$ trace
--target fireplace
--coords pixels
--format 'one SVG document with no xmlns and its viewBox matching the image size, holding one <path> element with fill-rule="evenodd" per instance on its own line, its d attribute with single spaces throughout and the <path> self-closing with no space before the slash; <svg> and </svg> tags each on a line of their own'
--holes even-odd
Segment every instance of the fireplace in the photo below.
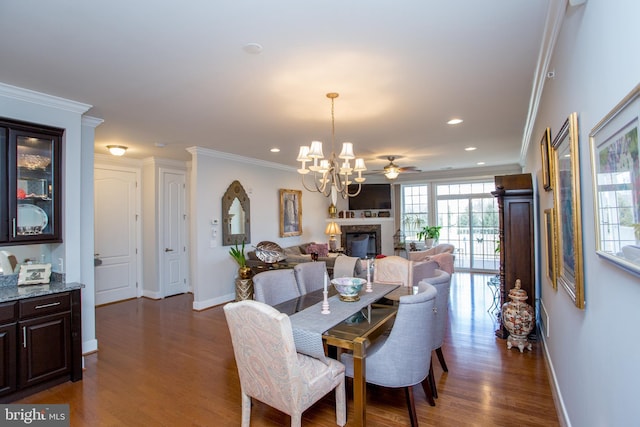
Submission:
<svg viewBox="0 0 640 427">
<path fill-rule="evenodd" d="M 341 247 L 345 250 L 347 255 L 351 255 L 350 250 L 351 246 L 351 242 L 353 239 L 365 234 L 369 235 L 369 239 L 367 251 L 367 257 L 374 257 L 377 255 L 382 253 L 381 244 L 381 225 L 377 224 L 377 225 L 371 224 L 373 225 L 341 225 Z"/>
</svg>

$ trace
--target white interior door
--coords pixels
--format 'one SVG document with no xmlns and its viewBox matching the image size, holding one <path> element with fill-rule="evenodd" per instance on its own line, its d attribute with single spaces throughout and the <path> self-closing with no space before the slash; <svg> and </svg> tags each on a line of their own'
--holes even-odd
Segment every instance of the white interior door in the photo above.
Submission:
<svg viewBox="0 0 640 427">
<path fill-rule="evenodd" d="M 162 196 L 161 206 L 162 214 L 161 222 L 162 232 L 162 243 L 160 260 L 162 260 L 161 277 L 162 289 L 165 297 L 187 292 L 188 290 L 186 270 L 186 244 L 185 240 L 186 230 L 185 203 L 185 173 L 180 171 L 172 171 L 160 169 Z"/>
<path fill-rule="evenodd" d="M 137 276 L 137 217 L 136 213 L 137 199 L 136 181 L 137 177 L 136 171 L 128 171 L 105 169 L 96 167 L 94 181 L 95 192 L 94 207 L 95 256 L 97 261 L 95 269 L 95 295 L 96 305 L 104 304 L 137 297 L 138 293 L 136 280 Z"/>
</svg>

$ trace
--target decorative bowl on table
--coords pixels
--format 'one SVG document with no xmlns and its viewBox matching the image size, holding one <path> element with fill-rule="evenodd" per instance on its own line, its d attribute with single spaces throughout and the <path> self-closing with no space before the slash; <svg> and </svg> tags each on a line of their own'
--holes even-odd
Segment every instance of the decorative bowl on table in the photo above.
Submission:
<svg viewBox="0 0 640 427">
<path fill-rule="evenodd" d="M 361 278 L 349 277 L 342 277 L 330 280 L 332 284 L 339 293 L 339 297 L 341 301 L 351 302 L 359 300 L 359 293 L 366 282 L 366 280 Z"/>
</svg>

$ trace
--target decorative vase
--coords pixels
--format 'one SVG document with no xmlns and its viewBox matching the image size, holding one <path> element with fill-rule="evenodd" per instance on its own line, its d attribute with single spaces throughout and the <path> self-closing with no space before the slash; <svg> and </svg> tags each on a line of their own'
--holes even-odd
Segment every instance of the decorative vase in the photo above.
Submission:
<svg viewBox="0 0 640 427">
<path fill-rule="evenodd" d="M 240 267 L 238 271 L 239 278 L 244 280 L 247 279 L 251 278 L 251 268 L 246 266 L 242 267 Z"/>
<path fill-rule="evenodd" d="M 502 321 L 509 334 L 507 341 L 507 348 L 510 349 L 515 346 L 522 352 L 525 347 L 530 351 L 533 345 L 528 341 L 527 337 L 534 327 L 535 320 L 533 308 L 525 302 L 528 298 L 526 291 L 521 288 L 521 280 L 517 279 L 514 288 L 509 291 L 509 298 L 512 300 L 503 304 L 502 309 Z"/>
</svg>

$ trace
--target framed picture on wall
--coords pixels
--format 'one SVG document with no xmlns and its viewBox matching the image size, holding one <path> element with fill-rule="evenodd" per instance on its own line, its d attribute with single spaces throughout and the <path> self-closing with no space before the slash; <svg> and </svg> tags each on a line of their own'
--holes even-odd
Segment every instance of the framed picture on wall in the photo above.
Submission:
<svg viewBox="0 0 640 427">
<path fill-rule="evenodd" d="M 638 85 L 595 126 L 590 134 L 591 155 L 593 171 L 595 216 L 596 220 L 596 253 L 620 267 L 636 275 L 640 275 L 640 166 L 638 136 L 640 124 L 640 85 Z"/>
<path fill-rule="evenodd" d="M 554 289 L 557 289 L 556 270 L 556 256 L 557 256 L 555 232 L 554 209 L 551 208 L 544 211 L 546 241 L 547 257 L 547 275 Z"/>
<path fill-rule="evenodd" d="M 542 174 L 543 188 L 547 191 L 552 190 L 551 181 L 552 172 L 551 169 L 551 133 L 550 128 L 547 127 L 544 132 L 543 136 L 540 143 L 542 166 Z"/>
<path fill-rule="evenodd" d="M 553 148 L 554 182 L 553 180 L 555 215 L 555 233 L 557 237 L 556 280 L 568 293 L 576 306 L 582 309 L 585 303 L 584 296 L 581 212 L 578 118 L 577 113 L 572 113 L 564 123 L 552 144 Z"/>
<path fill-rule="evenodd" d="M 302 191 L 299 190 L 279 189 L 280 201 L 280 237 L 298 236 L 302 234 L 302 204 L 301 200 L 302 196 Z"/>
</svg>

